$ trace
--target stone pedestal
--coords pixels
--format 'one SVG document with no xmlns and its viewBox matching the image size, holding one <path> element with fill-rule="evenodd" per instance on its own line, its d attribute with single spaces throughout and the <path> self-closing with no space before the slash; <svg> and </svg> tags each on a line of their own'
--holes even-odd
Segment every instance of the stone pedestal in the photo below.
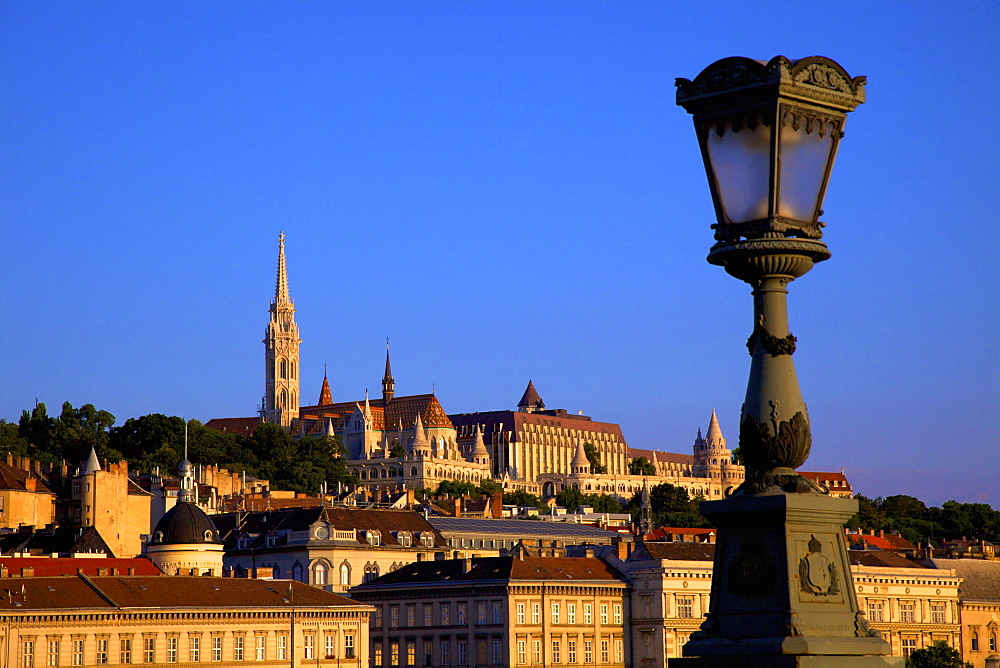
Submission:
<svg viewBox="0 0 1000 668">
<path fill-rule="evenodd" d="M 857 501 L 811 493 L 774 493 L 742 496 L 701 503 L 701 512 L 718 527 L 710 610 L 700 632 L 695 633 L 683 649 L 684 659 L 670 659 L 670 668 L 706 668 L 710 666 L 903 666 L 903 658 L 888 657 L 890 645 L 871 629 L 857 605 L 842 526 L 857 511 Z"/>
</svg>

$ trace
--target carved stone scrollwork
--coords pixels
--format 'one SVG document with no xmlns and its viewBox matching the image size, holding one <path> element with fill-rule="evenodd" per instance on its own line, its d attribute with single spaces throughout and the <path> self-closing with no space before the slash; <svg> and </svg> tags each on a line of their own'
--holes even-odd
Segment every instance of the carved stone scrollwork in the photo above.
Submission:
<svg viewBox="0 0 1000 668">
<path fill-rule="evenodd" d="M 758 340 L 769 354 L 776 356 L 783 355 L 793 355 L 796 350 L 796 346 L 797 338 L 791 334 L 784 337 L 779 337 L 772 335 L 762 324 L 757 324 L 754 329 L 746 344 L 749 354 L 753 355 L 754 348 Z"/>
<path fill-rule="evenodd" d="M 740 448 L 747 467 L 747 478 L 737 490 L 735 495 L 753 495 L 775 493 L 779 492 L 829 494 L 829 490 L 796 473 L 794 469 L 807 460 L 811 446 L 811 433 L 806 415 L 799 410 L 789 421 L 779 421 L 776 415 L 766 422 L 760 422 L 752 415 L 744 414 L 740 428 Z"/>
<path fill-rule="evenodd" d="M 848 94 L 854 94 L 854 88 L 837 69 L 824 63 L 812 63 L 796 71 L 793 76 L 796 83 L 815 86 Z"/>
</svg>

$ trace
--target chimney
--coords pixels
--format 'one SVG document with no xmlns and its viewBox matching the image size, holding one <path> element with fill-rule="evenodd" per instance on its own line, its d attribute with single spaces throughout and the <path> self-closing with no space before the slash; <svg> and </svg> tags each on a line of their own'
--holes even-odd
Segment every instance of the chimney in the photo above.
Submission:
<svg viewBox="0 0 1000 668">
<path fill-rule="evenodd" d="M 30 491 L 33 492 L 37 491 L 37 482 L 38 482 L 37 478 L 30 477 L 25 479 L 24 483 L 26 491 Z"/>
<path fill-rule="evenodd" d="M 7 454 L 6 461 L 8 465 L 13 467 L 14 465 L 14 457 L 12 453 L 8 452 Z"/>
<path fill-rule="evenodd" d="M 34 567 L 24 567 L 20 569 L 20 573 L 21 577 L 33 577 L 35 572 Z"/>
<path fill-rule="evenodd" d="M 585 557 L 588 558 L 594 558 L 595 554 L 593 549 L 591 548 L 586 548 L 584 552 Z"/>
<path fill-rule="evenodd" d="M 501 518 L 502 516 L 503 507 L 502 492 L 499 491 L 492 494 L 492 518 Z"/>
<path fill-rule="evenodd" d="M 454 500 L 454 515 L 456 518 L 461 517 L 462 513 L 462 504 L 463 500 L 461 496 L 457 496 Z"/>
<path fill-rule="evenodd" d="M 468 573 L 472 568 L 472 559 L 467 557 L 462 560 L 461 566 L 463 574 Z"/>
</svg>

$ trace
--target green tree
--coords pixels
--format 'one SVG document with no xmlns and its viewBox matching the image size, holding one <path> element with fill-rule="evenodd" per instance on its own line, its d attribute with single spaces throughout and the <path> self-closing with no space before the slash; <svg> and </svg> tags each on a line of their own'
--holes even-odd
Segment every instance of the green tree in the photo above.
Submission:
<svg viewBox="0 0 1000 668">
<path fill-rule="evenodd" d="M 744 461 L 740 447 L 737 447 L 732 450 L 732 461 L 734 464 L 746 466 Z"/>
<path fill-rule="evenodd" d="M 894 519 L 907 518 L 922 519 L 927 512 L 927 508 L 925 504 L 917 498 L 906 495 L 894 495 L 885 498 L 878 508 L 887 516 Z"/>
<path fill-rule="evenodd" d="M 650 499 L 654 524 L 660 526 L 701 528 L 712 526 L 699 512 L 697 503 L 699 499 L 691 499 L 685 488 L 667 483 L 663 483 L 650 488 Z M 628 506 L 634 520 L 638 521 L 641 502 L 641 490 L 633 496 Z"/>
<path fill-rule="evenodd" d="M 972 664 L 962 661 L 960 653 L 955 649 L 951 647 L 944 641 L 938 641 L 931 646 L 913 651 L 906 661 L 907 668 L 972 668 Z"/>
<path fill-rule="evenodd" d="M 5 420 L 0 419 L 0 454 L 9 453 L 18 456 L 34 456 L 33 448 L 28 440 L 20 435 L 20 430 L 18 425 L 14 423 L 10 423 Z"/>
<path fill-rule="evenodd" d="M 584 504 L 584 495 L 580 490 L 574 487 L 569 487 L 557 493 L 556 498 L 557 505 L 565 508 L 571 512 L 579 506 Z"/>
<path fill-rule="evenodd" d="M 648 459 L 643 456 L 633 459 L 629 464 L 629 475 L 656 475 L 656 468 Z"/>
<path fill-rule="evenodd" d="M 515 490 L 517 491 L 505 493 L 503 499 L 504 504 L 526 507 L 547 508 L 541 501 L 539 497 L 523 490 Z"/>
<path fill-rule="evenodd" d="M 406 450 L 404 445 L 397 443 L 390 449 L 390 458 L 401 458 L 406 456 Z"/>
<path fill-rule="evenodd" d="M 444 480 L 439 485 L 436 492 L 436 495 L 448 494 L 454 497 L 467 495 L 472 496 L 478 494 L 478 488 L 472 483 L 464 481 L 448 480 Z"/>
<path fill-rule="evenodd" d="M 606 466 L 601 463 L 600 456 L 593 443 L 585 442 L 583 445 L 585 453 L 590 465 L 590 469 L 593 474 L 603 474 L 607 472 Z"/>
<path fill-rule="evenodd" d="M 485 479 L 478 485 L 477 491 L 483 494 L 491 495 L 498 492 L 502 493 L 503 488 L 501 483 L 493 479 Z"/>
</svg>

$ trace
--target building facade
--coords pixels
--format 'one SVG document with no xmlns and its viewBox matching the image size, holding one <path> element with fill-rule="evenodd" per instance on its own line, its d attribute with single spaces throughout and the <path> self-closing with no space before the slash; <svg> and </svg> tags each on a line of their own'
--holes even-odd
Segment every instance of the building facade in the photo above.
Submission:
<svg viewBox="0 0 1000 668">
<path fill-rule="evenodd" d="M 334 592 L 346 592 L 352 587 L 416 561 L 432 561 L 447 550 L 446 540 L 419 514 L 410 510 L 384 510 L 315 507 L 310 508 L 214 515 L 212 519 L 225 537 L 224 570 L 239 578 L 266 569 L 275 578 L 287 578 Z"/>
<path fill-rule="evenodd" d="M 247 661 L 259 666 L 369 667 L 368 644 L 369 606 L 295 582 L 202 577 L 76 576 L 7 579 L 10 595 L 0 598 L 0 656 L 2 665 L 21 668 L 48 666 L 97 666 L 139 664 L 200 666 L 241 665 Z"/>
<path fill-rule="evenodd" d="M 375 606 L 371 641 L 372 667 L 405 666 L 475 666 L 495 668 L 514 666 L 592 665 L 624 668 L 630 662 L 624 629 L 628 627 L 628 586 L 621 574 L 600 559 L 555 557 L 496 557 L 415 563 L 352 590 L 353 599 Z"/>
</svg>

